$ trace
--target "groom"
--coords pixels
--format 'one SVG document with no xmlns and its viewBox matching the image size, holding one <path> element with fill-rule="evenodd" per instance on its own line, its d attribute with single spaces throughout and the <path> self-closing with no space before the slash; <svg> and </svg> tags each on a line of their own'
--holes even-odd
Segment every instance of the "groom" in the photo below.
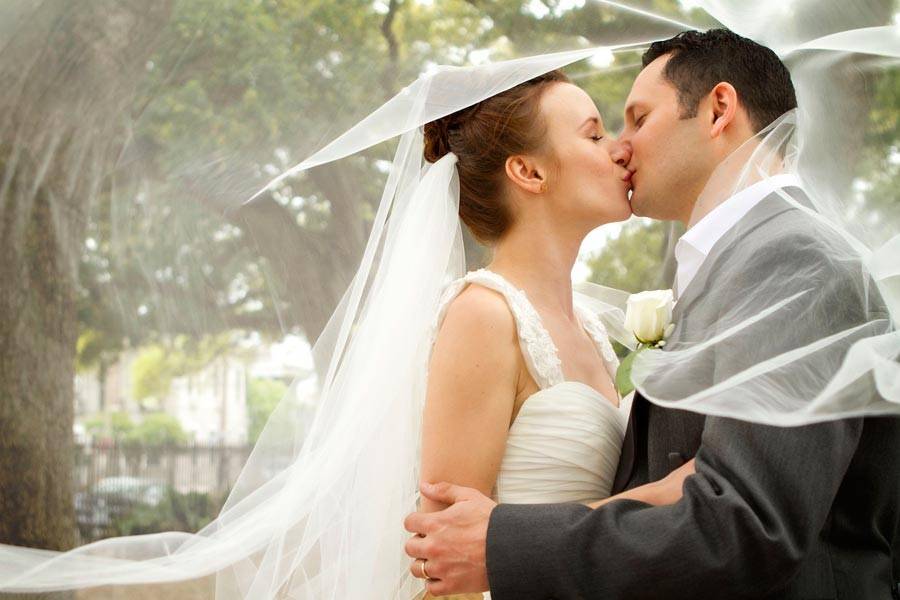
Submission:
<svg viewBox="0 0 900 600">
<path fill-rule="evenodd" d="M 475 490 L 446 484 L 422 485 L 424 495 L 452 506 L 438 513 L 409 515 L 404 525 L 413 534 L 405 549 L 413 559 L 426 559 L 432 595 L 491 590 L 493 600 L 661 598 L 870 599 L 900 598 L 896 585 L 900 563 L 894 553 L 900 522 L 900 418 L 860 418 L 792 428 L 778 428 L 660 407 L 635 397 L 613 493 L 660 479 L 694 457 L 696 473 L 685 481 L 682 500 L 670 506 L 653 506 L 630 500 L 613 501 L 596 510 L 578 504 L 498 505 Z M 734 286 L 724 276 L 766 266 L 759 261 L 772 260 L 802 267 L 815 253 L 779 252 L 779 243 L 807 234 L 807 219 L 768 198 L 778 192 L 770 186 L 751 186 L 699 220 L 695 204 L 716 166 L 728 155 L 785 112 L 797 107 L 789 72 L 772 51 L 725 29 L 687 33 L 652 45 L 643 58 L 644 68 L 634 83 L 626 105 L 626 125 L 621 140 L 632 147 L 633 212 L 662 220 L 679 220 L 691 226 L 676 248 L 678 302 L 670 347 L 687 330 L 703 332 L 714 326 L 718 308 L 734 301 Z M 841 296 L 843 272 L 837 270 L 820 294 L 833 293 L 841 330 L 860 322 L 859 300 Z M 776 348 L 740 348 L 763 359 L 780 351 Z M 800 182 L 774 178 L 769 181 L 789 188 Z"/>
</svg>

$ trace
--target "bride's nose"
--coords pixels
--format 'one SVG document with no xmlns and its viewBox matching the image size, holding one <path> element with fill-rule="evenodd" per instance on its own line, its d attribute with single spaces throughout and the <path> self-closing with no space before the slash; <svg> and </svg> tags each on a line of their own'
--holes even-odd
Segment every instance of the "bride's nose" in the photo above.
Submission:
<svg viewBox="0 0 900 600">
<path fill-rule="evenodd" d="M 621 166 L 626 167 L 631 158 L 631 153 L 630 149 L 627 145 L 617 141 L 615 141 L 612 146 L 610 151 L 610 155 L 613 161 Z"/>
</svg>

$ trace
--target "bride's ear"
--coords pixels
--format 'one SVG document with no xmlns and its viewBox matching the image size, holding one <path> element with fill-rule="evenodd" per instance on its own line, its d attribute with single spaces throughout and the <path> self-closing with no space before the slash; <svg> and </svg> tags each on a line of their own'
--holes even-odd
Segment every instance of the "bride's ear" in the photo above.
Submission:
<svg viewBox="0 0 900 600">
<path fill-rule="evenodd" d="M 737 116 L 738 102 L 738 95 L 736 90 L 730 83 L 724 82 L 719 82 L 711 91 L 708 97 L 710 102 L 711 116 L 710 138 L 714 138 L 720 136 L 735 120 Z"/>
<path fill-rule="evenodd" d="M 515 155 L 507 158 L 505 165 L 506 176 L 509 178 L 513 185 L 525 192 L 534 194 L 538 194 L 546 190 L 545 176 L 542 170 L 536 162 L 529 157 L 521 155 Z"/>
</svg>

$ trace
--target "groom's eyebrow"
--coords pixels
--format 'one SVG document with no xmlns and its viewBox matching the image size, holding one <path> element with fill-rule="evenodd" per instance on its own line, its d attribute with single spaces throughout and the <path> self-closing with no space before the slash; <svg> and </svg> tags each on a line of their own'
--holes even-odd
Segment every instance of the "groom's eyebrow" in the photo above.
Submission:
<svg viewBox="0 0 900 600">
<path fill-rule="evenodd" d="M 639 101 L 635 101 L 625 107 L 625 120 L 633 119 L 634 113 L 637 108 L 644 105 Z"/>
</svg>

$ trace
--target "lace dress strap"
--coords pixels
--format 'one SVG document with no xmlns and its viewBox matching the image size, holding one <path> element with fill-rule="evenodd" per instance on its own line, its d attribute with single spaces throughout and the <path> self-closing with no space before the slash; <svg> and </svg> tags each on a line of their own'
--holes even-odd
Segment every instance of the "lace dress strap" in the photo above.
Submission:
<svg viewBox="0 0 900 600">
<path fill-rule="evenodd" d="M 451 302 L 468 284 L 478 284 L 500 293 L 505 298 L 516 323 L 521 351 L 530 374 L 542 390 L 564 382 L 561 364 L 556 346 L 541 321 L 538 313 L 528 299 L 524 291 L 518 289 L 497 273 L 484 269 L 471 272 L 450 284 L 445 291 L 439 304 L 434 334 L 440 326 Z"/>
<path fill-rule="evenodd" d="M 577 304 L 575 306 L 576 313 L 584 328 L 587 332 L 594 342 L 611 376 L 615 381 L 615 375 L 619 365 L 619 361 L 611 342 L 608 332 L 599 317 L 592 311 Z"/>
</svg>

